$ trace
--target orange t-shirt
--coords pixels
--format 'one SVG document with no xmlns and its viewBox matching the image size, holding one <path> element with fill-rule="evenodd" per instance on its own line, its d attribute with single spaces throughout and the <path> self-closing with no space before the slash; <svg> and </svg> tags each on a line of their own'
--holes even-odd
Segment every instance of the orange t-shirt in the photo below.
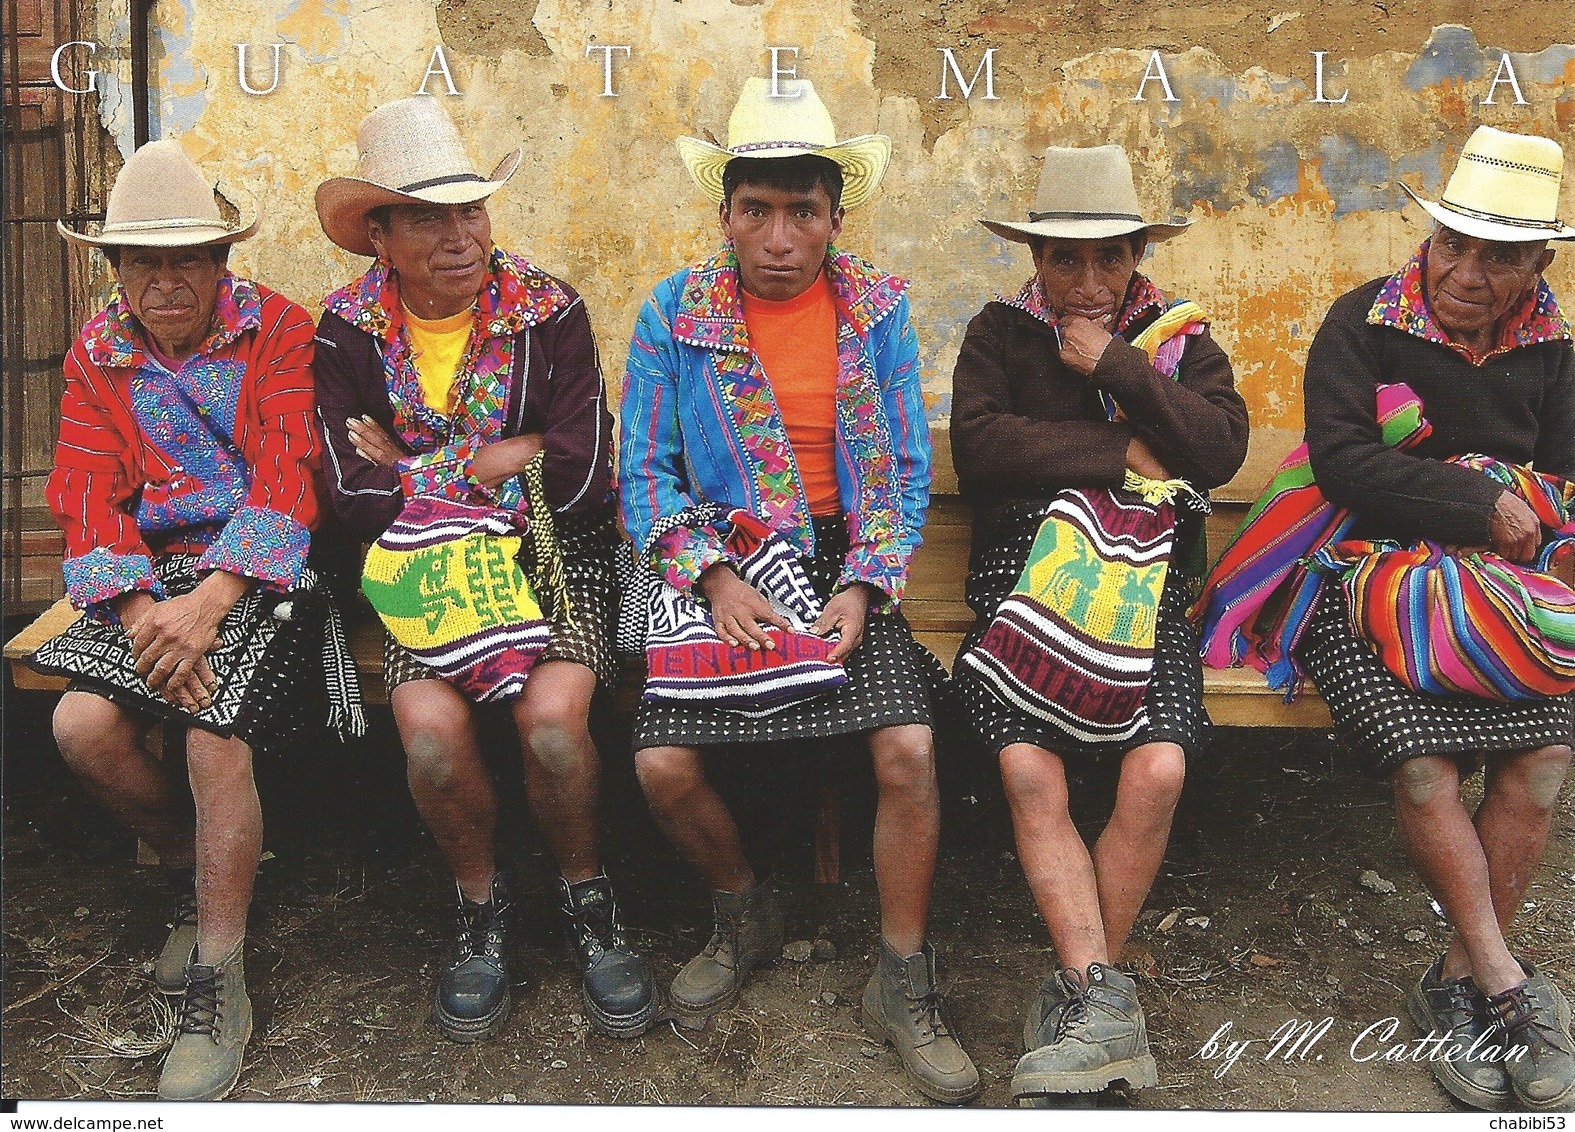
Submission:
<svg viewBox="0 0 1575 1132">
<path fill-rule="evenodd" d="M 801 295 L 786 301 L 768 301 L 743 293 L 743 312 L 751 346 L 767 376 L 780 412 L 812 516 L 834 516 L 842 513 L 836 466 L 837 315 L 833 296 L 824 273 Z"/>
</svg>

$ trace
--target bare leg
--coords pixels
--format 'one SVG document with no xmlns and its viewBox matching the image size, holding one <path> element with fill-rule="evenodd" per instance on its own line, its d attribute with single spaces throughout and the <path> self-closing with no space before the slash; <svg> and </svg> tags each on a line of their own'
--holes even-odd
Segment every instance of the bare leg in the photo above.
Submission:
<svg viewBox="0 0 1575 1132">
<path fill-rule="evenodd" d="M 588 716 L 596 678 L 593 670 L 572 661 L 551 661 L 534 666 L 523 694 L 512 707 L 520 736 L 530 808 L 564 879 L 572 884 L 593 878 L 601 871 L 598 850 L 600 762 L 588 730 Z"/>
<path fill-rule="evenodd" d="M 465 897 L 478 904 L 489 901 L 496 864 L 494 841 L 497 810 L 496 790 L 478 747 L 470 702 L 447 682 L 436 680 L 412 680 L 396 687 L 389 699 L 407 756 L 407 775 L 412 797 Z"/>
<path fill-rule="evenodd" d="M 1570 748 L 1559 746 L 1518 753 L 1493 760 L 1487 766 L 1483 799 L 1472 819 L 1487 863 L 1491 900 L 1500 933 L 1507 933 L 1542 856 L 1551 827 L 1558 793 L 1571 762 Z M 1461 935 L 1456 931 L 1445 959 L 1444 976 L 1453 979 L 1471 972 L 1472 966 Z"/>
<path fill-rule="evenodd" d="M 187 735 L 187 763 L 196 809 L 196 889 L 198 920 L 198 962 L 213 965 L 228 956 L 245 935 L 246 920 L 262 846 L 263 820 L 253 777 L 251 748 L 239 739 L 225 739 L 193 727 Z"/>
<path fill-rule="evenodd" d="M 1487 858 L 1476 830 L 1459 796 L 1459 770 L 1450 758 L 1427 756 L 1406 761 L 1389 778 L 1394 791 L 1398 829 L 1409 859 L 1454 926 L 1470 962 L 1470 970 L 1482 990 L 1492 995 L 1522 981 L 1524 976 L 1508 950 L 1495 913 Z"/>
<path fill-rule="evenodd" d="M 192 814 L 174 788 L 169 770 L 148 752 L 143 742 L 154 721 L 92 693 L 75 691 L 63 696 L 53 716 L 54 736 L 65 762 L 90 796 L 157 851 L 163 864 L 178 867 L 192 866 L 195 831 Z"/>
<path fill-rule="evenodd" d="M 638 750 L 635 761 L 638 778 L 658 825 L 684 858 L 698 868 L 712 889 L 745 894 L 756 886 L 756 876 L 746 860 L 736 824 L 719 795 L 705 778 L 700 752 L 692 748 L 657 747 Z"/>
<path fill-rule="evenodd" d="M 873 843 L 873 859 L 881 910 L 882 934 L 898 956 L 916 954 L 923 945 L 936 860 L 939 826 L 939 804 L 931 729 L 921 724 L 876 729 L 869 737 L 878 792 Z"/>
<path fill-rule="evenodd" d="M 1069 815 L 1069 794 L 1063 761 L 1056 754 L 1030 744 L 1012 744 L 1000 752 L 1003 783 L 1012 814 L 1019 855 L 1029 887 L 1048 928 L 1061 967 L 1084 971 L 1091 963 L 1109 964 L 1109 955 L 1100 910 L 1100 895 L 1092 857 Z"/>
<path fill-rule="evenodd" d="M 1151 742 L 1127 752 L 1122 760 L 1114 809 L 1092 852 L 1104 935 L 1111 960 L 1118 960 L 1162 862 L 1185 773 L 1185 757 L 1179 745 Z"/>
</svg>

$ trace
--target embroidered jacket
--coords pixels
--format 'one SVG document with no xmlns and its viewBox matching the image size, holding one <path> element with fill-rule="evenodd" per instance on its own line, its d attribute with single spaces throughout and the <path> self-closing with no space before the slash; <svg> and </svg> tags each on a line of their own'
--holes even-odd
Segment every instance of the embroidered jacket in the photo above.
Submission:
<svg viewBox="0 0 1575 1132">
<path fill-rule="evenodd" d="M 1432 539 L 1445 544 L 1482 545 L 1487 542 L 1487 521 L 1503 487 L 1469 467 L 1444 462 L 1445 458 L 1475 452 L 1568 478 L 1575 477 L 1575 350 L 1569 329 L 1547 284 L 1541 281 L 1522 307 L 1506 316 L 1498 345 L 1481 359 L 1449 340 L 1428 311 L 1422 280 L 1428 242 L 1424 242 L 1410 262 L 1389 278 L 1372 280 L 1335 301 L 1309 349 L 1304 384 L 1306 435 L 1311 466 L 1318 485 L 1330 501 L 1360 513 L 1350 538 Z M 1383 445 L 1375 405 L 1377 387 L 1402 383 L 1416 392 L 1432 431 L 1426 439 L 1404 451 Z"/>
<path fill-rule="evenodd" d="M 748 509 L 805 554 L 815 551 L 805 494 L 768 378 L 750 347 L 743 315 L 737 257 L 729 245 L 700 265 L 679 271 L 659 284 L 639 315 L 630 348 L 621 407 L 619 491 L 623 523 L 648 562 L 680 589 L 690 587 L 709 566 L 730 558 L 716 530 L 669 526 L 653 539 L 658 523 L 701 501 Z M 850 545 L 838 586 L 859 582 L 873 584 L 893 602 L 901 599 L 912 553 L 920 543 L 931 475 L 931 451 L 905 282 L 832 247 L 824 269 L 837 304 L 836 466 Z"/>
<path fill-rule="evenodd" d="M 357 281 L 328 295 L 318 328 L 315 374 L 326 453 L 325 468 L 333 508 L 360 541 L 372 542 L 388 528 L 410 497 L 433 494 L 462 502 L 484 502 L 515 510 L 527 507 L 518 476 L 491 491 L 473 477 L 473 459 L 484 443 L 537 431 L 545 436 L 544 484 L 547 501 L 555 514 L 583 514 L 607 505 L 611 486 L 611 421 L 590 324 L 581 298 L 568 286 L 524 259 L 493 247 L 489 276 L 476 301 L 474 326 L 462 359 L 454 412 L 448 417 L 425 404 L 399 297 L 398 276 L 379 262 Z M 409 453 L 396 467 L 378 465 L 358 455 L 348 438 L 347 417 L 369 415 Z"/>
<path fill-rule="evenodd" d="M 65 535 L 64 583 L 72 603 L 95 616 L 109 617 L 108 600 L 136 589 L 164 595 L 152 571 L 152 555 L 177 552 L 200 553 L 198 570 L 225 570 L 282 591 L 297 583 L 320 507 L 315 488 L 316 454 L 311 377 L 312 323 L 304 308 L 264 287 L 226 272 L 219 281 L 211 334 L 173 375 L 146 350 L 144 334 L 118 285 L 112 301 L 88 322 L 65 360 L 59 443 L 47 490 L 48 502 Z"/>
</svg>

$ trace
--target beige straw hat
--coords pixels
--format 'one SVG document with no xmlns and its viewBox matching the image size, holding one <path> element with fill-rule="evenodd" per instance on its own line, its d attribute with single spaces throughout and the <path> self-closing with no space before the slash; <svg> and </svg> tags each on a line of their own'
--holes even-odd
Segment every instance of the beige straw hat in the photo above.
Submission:
<svg viewBox="0 0 1575 1132">
<path fill-rule="evenodd" d="M 417 203 L 462 204 L 487 199 L 513 175 L 522 157 L 518 147 L 499 161 L 487 178 L 480 175 L 467 153 L 458 131 L 438 97 L 421 94 L 382 105 L 364 117 L 357 131 L 358 165 L 356 176 L 331 178 L 316 190 L 316 207 L 323 231 L 337 245 L 358 255 L 376 255 L 367 233 L 366 216 L 371 210 L 385 205 Z"/>
<path fill-rule="evenodd" d="M 174 138 L 147 143 L 131 155 L 115 178 L 108 201 L 105 220 L 80 233 L 59 220 L 56 227 L 64 238 L 83 245 L 104 246 L 184 247 L 235 242 L 249 238 L 258 228 L 258 211 L 251 201 L 242 201 L 232 192 L 224 192 L 207 180 Z M 221 212 L 221 201 L 230 220 Z"/>
<path fill-rule="evenodd" d="M 1540 136 L 1518 134 L 1480 125 L 1468 140 L 1439 202 L 1429 201 L 1402 183 L 1401 187 L 1440 224 L 1469 236 L 1491 241 L 1512 242 L 1575 239 L 1575 229 L 1561 223 L 1557 217 L 1564 153 L 1557 142 Z"/>
<path fill-rule="evenodd" d="M 1145 230 L 1148 242 L 1161 242 L 1184 232 L 1191 221 L 1155 222 L 1141 216 L 1130 163 L 1124 149 L 1116 144 L 1089 148 L 1049 147 L 1045 152 L 1035 203 L 1026 223 L 984 219 L 979 222 L 1005 239 L 1026 243 L 1033 237 L 1077 239 L 1104 239 Z"/>
<path fill-rule="evenodd" d="M 838 142 L 830 114 L 808 80 L 784 79 L 778 83 L 779 95 L 773 96 L 765 78 L 748 78 L 729 119 L 726 148 L 692 137 L 678 137 L 676 146 L 693 179 L 715 203 L 723 202 L 722 173 L 733 158 L 778 158 L 811 154 L 834 160 L 843 171 L 842 207 L 852 209 L 865 202 L 875 191 L 890 161 L 891 140 L 883 135 L 864 135 Z"/>
</svg>

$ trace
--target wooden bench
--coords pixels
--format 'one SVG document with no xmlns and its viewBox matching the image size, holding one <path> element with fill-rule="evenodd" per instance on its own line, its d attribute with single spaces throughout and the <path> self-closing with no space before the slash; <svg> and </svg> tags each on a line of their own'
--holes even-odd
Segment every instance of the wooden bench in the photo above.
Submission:
<svg viewBox="0 0 1575 1132">
<path fill-rule="evenodd" d="M 963 599 L 971 536 L 971 509 L 959 496 L 946 429 L 935 430 L 935 472 L 924 543 L 913 559 L 904 611 L 918 639 L 950 668 L 974 618 Z M 1288 706 L 1253 669 L 1204 669 L 1204 699 L 1214 723 L 1224 726 L 1324 728 L 1331 726 L 1327 708 L 1310 688 Z M 1208 523 L 1209 546 L 1216 554 L 1224 545 L 1284 454 L 1301 439 L 1289 430 L 1255 429 L 1246 463 L 1235 479 L 1212 494 L 1215 510 Z M 69 626 L 80 615 L 62 598 L 3 646 L 16 688 L 59 692 L 66 687 L 66 678 L 39 674 L 23 663 L 37 648 Z M 369 703 L 387 703 L 382 677 L 382 628 L 373 618 L 352 617 L 349 629 L 350 643 L 361 676 L 364 699 Z M 815 871 L 817 880 L 835 884 L 839 873 L 840 799 L 834 786 L 823 786 L 818 804 Z M 628 658 L 617 698 L 620 708 L 632 710 L 644 671 L 637 658 Z"/>
</svg>

